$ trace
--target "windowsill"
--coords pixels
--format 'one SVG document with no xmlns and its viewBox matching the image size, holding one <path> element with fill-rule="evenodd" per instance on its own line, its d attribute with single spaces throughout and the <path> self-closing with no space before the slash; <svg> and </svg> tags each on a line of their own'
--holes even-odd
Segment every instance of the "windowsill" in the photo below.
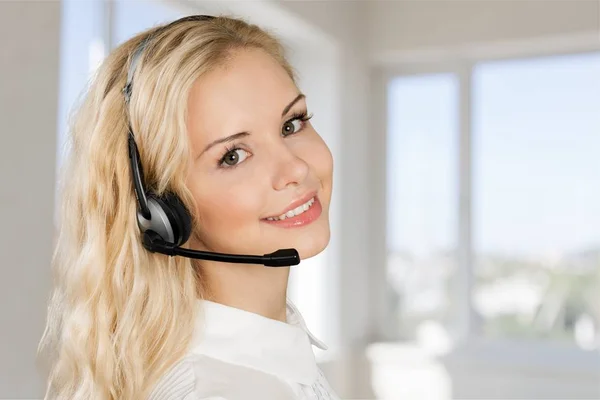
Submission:
<svg viewBox="0 0 600 400">
<path fill-rule="evenodd" d="M 402 360 L 413 362 L 428 360 L 436 360 L 450 364 L 492 365 L 499 368 L 505 367 L 515 371 L 515 368 L 533 370 L 543 373 L 544 370 L 551 369 L 555 372 L 561 370 L 570 374 L 596 374 L 600 379 L 600 351 L 586 351 L 574 346 L 550 342 L 515 340 L 496 340 L 481 338 L 473 338 L 454 348 L 447 354 L 438 356 L 433 355 L 416 343 L 406 342 L 384 342 L 371 344 L 367 349 L 368 356 L 383 362 L 392 362 Z"/>
<path fill-rule="evenodd" d="M 446 364 L 464 365 L 469 364 L 473 366 L 484 365 L 491 365 L 495 368 L 507 368 L 514 372 L 517 370 L 533 372 L 542 375 L 547 373 L 558 374 L 571 374 L 581 376 L 585 375 L 594 376 L 600 380 L 600 351 L 586 351 L 571 345 L 552 342 L 544 342 L 537 340 L 496 340 L 481 338 L 473 338 L 452 350 L 449 354 L 440 357 L 439 359 Z"/>
<path fill-rule="evenodd" d="M 442 356 L 433 355 L 417 343 L 398 342 L 374 343 L 368 347 L 366 353 L 370 363 L 374 389 L 380 398 L 402 398 L 447 400 L 451 398 L 598 398 L 600 394 L 600 352 L 586 351 L 570 346 L 541 342 L 485 340 L 480 338 L 473 338 Z"/>
</svg>

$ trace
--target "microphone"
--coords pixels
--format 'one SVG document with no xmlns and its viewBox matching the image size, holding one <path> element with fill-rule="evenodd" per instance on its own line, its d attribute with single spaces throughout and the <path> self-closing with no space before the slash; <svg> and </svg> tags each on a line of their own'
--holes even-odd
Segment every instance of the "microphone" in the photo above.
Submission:
<svg viewBox="0 0 600 400">
<path fill-rule="evenodd" d="M 229 254 L 192 250 L 179 247 L 162 239 L 156 232 L 149 230 L 143 233 L 143 245 L 147 250 L 171 256 L 177 255 L 189 258 L 199 259 L 223 262 L 253 264 L 261 264 L 271 267 L 279 267 L 297 265 L 300 263 L 300 258 L 296 249 L 281 249 L 271 253 L 262 256 L 256 255 L 243 255 Z"/>
</svg>

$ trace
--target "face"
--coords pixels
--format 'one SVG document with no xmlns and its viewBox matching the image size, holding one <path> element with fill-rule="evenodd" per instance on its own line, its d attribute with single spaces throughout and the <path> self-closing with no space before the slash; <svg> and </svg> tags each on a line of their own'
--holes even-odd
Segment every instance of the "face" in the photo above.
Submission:
<svg viewBox="0 0 600 400">
<path fill-rule="evenodd" d="M 190 138 L 193 163 L 186 183 L 195 197 L 200 223 L 190 241 L 191 247 L 212 251 L 242 254 L 266 254 L 281 248 L 296 248 L 303 259 L 316 255 L 326 247 L 330 236 L 329 209 L 332 187 L 332 157 L 328 148 L 307 118 L 311 116 L 306 100 L 282 67 L 266 53 L 257 49 L 237 51 L 226 67 L 216 69 L 198 79 L 192 87 L 188 102 L 188 134 Z"/>
</svg>

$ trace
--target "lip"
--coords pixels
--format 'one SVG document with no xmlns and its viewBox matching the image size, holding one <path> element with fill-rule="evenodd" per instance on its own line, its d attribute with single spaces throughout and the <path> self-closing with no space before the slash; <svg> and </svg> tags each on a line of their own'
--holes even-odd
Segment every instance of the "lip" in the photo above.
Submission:
<svg viewBox="0 0 600 400">
<path fill-rule="evenodd" d="M 312 198 L 315 197 L 315 201 L 316 199 L 317 192 L 318 191 L 314 190 L 291 202 L 286 209 L 282 211 L 277 214 L 268 216 L 269 217 L 262 218 L 265 220 L 270 217 L 278 217 L 286 213 L 291 210 L 293 210 L 299 206 L 300 206 L 307 202 Z"/>
<path fill-rule="evenodd" d="M 290 218 L 286 218 L 283 220 L 267 220 L 265 219 L 261 222 L 267 223 L 272 226 L 280 228 L 297 228 L 305 226 L 310 224 L 318 220 L 321 215 L 322 211 L 322 207 L 320 202 L 318 196 L 314 196 L 315 200 L 313 204 L 310 208 L 299 215 Z"/>
</svg>

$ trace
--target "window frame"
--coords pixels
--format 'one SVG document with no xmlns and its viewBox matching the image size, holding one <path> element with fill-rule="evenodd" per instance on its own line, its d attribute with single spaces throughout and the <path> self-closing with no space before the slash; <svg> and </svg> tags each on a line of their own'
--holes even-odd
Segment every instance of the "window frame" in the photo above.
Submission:
<svg viewBox="0 0 600 400">
<path fill-rule="evenodd" d="M 449 49 L 440 49 L 430 52 L 408 52 L 390 63 L 374 66 L 372 76 L 374 103 L 380 105 L 374 112 L 374 126 L 382 137 L 372 147 L 373 155 L 384 152 L 388 129 L 387 101 L 389 97 L 388 86 L 392 79 L 433 74 L 454 74 L 458 81 L 458 167 L 458 208 L 457 233 L 458 247 L 456 284 L 449 289 L 452 301 L 449 331 L 454 342 L 452 354 L 457 355 L 457 360 L 495 365 L 506 364 L 506 359 L 511 360 L 511 365 L 526 369 L 543 364 L 558 371 L 585 366 L 595 369 L 600 375 L 600 352 L 583 350 L 574 345 L 560 346 L 551 341 L 536 341 L 532 343 L 519 339 L 497 339 L 485 337 L 477 333 L 482 323 L 475 318 L 472 292 L 474 279 L 472 223 L 473 219 L 473 174 L 472 83 L 474 68 L 482 63 L 497 61 L 513 61 L 565 55 L 581 55 L 600 52 L 600 41 L 594 35 L 582 35 L 575 37 L 564 37 L 562 41 L 555 39 L 495 44 Z M 374 166 L 372 173 L 384 171 L 386 178 L 375 180 L 379 183 L 377 199 L 378 206 L 386 210 L 387 161 L 384 155 L 378 165 Z M 379 326 L 381 336 L 387 339 L 395 339 L 393 325 L 394 317 L 389 308 Z M 377 237 L 386 239 L 385 218 L 379 218 L 376 228 L 385 229 Z M 387 245 L 386 252 L 381 268 L 387 269 Z M 387 282 L 374 282 L 371 289 L 375 290 L 377 284 L 387 286 Z M 526 354 L 522 351 L 525 343 L 532 347 Z"/>
</svg>

